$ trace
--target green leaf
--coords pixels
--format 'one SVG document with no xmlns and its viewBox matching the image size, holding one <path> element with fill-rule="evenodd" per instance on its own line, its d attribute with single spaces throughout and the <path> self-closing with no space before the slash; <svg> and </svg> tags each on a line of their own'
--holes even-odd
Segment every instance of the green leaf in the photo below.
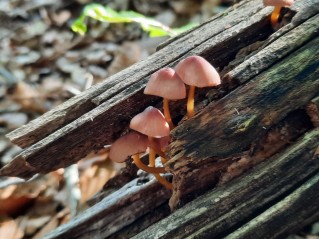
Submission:
<svg viewBox="0 0 319 239">
<path fill-rule="evenodd" d="M 105 7 L 99 4 L 90 4 L 85 7 L 81 16 L 73 23 L 71 27 L 73 31 L 77 32 L 82 35 L 87 31 L 87 26 L 84 21 L 86 17 L 90 17 L 99 21 L 113 23 L 130 23 L 132 22 L 139 23 L 144 31 L 149 33 L 150 37 L 169 36 L 174 36 L 184 31 L 189 29 L 195 25 L 193 24 L 189 24 L 180 28 L 172 29 L 157 21 L 153 19 L 133 11 L 123 11 L 117 12 L 112 9 L 108 7 Z"/>
<path fill-rule="evenodd" d="M 83 20 L 79 18 L 80 19 L 78 19 L 73 23 L 71 27 L 73 31 L 79 33 L 80 35 L 84 35 L 85 34 L 87 30 L 87 26 L 85 25 Z"/>
</svg>

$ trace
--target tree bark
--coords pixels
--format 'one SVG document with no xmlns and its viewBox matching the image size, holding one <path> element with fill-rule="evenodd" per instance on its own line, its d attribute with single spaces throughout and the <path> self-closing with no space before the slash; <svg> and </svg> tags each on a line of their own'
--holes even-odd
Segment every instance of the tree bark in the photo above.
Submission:
<svg viewBox="0 0 319 239">
<path fill-rule="evenodd" d="M 319 216 L 317 212 L 319 204 L 315 202 L 319 195 L 318 189 L 319 185 L 318 177 L 319 161 L 312 159 L 315 146 L 318 142 L 319 138 L 319 130 L 314 130 L 303 137 L 300 141 L 288 148 L 278 156 L 274 156 L 267 161 L 255 167 L 248 173 L 223 186 L 219 187 L 196 199 L 183 207 L 164 219 L 150 227 L 134 237 L 139 239 L 150 238 L 222 238 L 232 232 L 235 231 L 231 238 L 236 238 L 235 235 L 243 233 L 241 238 L 277 238 L 280 234 L 282 239 L 284 234 L 296 230 L 295 225 L 299 224 L 298 228 L 306 225 L 302 220 L 315 214 Z M 300 213 L 300 218 L 291 216 Z M 263 228 L 263 232 L 259 231 L 258 226 Z M 281 216 L 286 220 L 280 220 Z M 244 225 L 248 222 L 249 226 Z M 265 224 L 261 225 L 263 221 Z"/>
</svg>

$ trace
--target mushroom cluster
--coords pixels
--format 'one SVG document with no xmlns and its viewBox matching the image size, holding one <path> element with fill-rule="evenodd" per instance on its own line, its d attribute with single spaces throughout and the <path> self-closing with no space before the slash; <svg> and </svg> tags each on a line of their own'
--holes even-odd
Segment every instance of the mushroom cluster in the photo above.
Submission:
<svg viewBox="0 0 319 239">
<path fill-rule="evenodd" d="M 280 14 L 282 7 L 291 7 L 293 4 L 294 0 L 263 0 L 263 4 L 266 6 L 273 6 L 275 7 L 271 15 L 271 23 L 273 28 L 275 28 L 277 26 Z"/>
<path fill-rule="evenodd" d="M 187 118 L 194 116 L 194 103 L 195 87 L 203 87 L 216 86 L 220 84 L 220 77 L 214 67 L 203 58 L 199 56 L 189 56 L 176 65 L 175 70 L 171 68 L 163 68 L 152 74 L 149 81 L 146 86 L 143 94 L 159 96 L 163 98 L 163 109 L 164 115 L 156 108 L 149 106 L 142 112 L 133 117 L 130 123 L 130 127 L 133 131 L 115 141 L 112 145 L 110 150 L 109 157 L 116 162 L 123 162 L 131 155 L 136 166 L 141 169 L 149 173 L 152 173 L 159 182 L 169 189 L 172 189 L 172 184 L 159 174 L 166 172 L 165 167 L 156 167 L 155 161 L 156 155 L 160 156 L 163 166 L 167 161 L 165 153 L 165 149 L 169 142 L 169 135 L 174 126 L 169 109 L 169 100 L 177 100 L 186 98 L 186 88 L 185 84 L 189 85 L 189 90 L 187 106 Z M 145 165 L 140 158 L 140 153 L 145 153 L 149 148 L 149 164 Z"/>
</svg>

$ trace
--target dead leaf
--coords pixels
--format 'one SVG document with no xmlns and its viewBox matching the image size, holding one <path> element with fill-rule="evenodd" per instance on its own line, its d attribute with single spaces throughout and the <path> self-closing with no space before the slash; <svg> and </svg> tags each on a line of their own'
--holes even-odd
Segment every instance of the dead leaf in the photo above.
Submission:
<svg viewBox="0 0 319 239">
<path fill-rule="evenodd" d="M 44 216 L 33 218 L 28 218 L 26 227 L 25 232 L 28 235 L 32 235 L 42 227 L 50 220 L 52 216 L 50 215 L 46 215 Z"/>
<path fill-rule="evenodd" d="M 42 95 L 35 89 L 26 83 L 22 81 L 18 83 L 17 84 L 14 89 L 10 96 L 10 98 L 18 103 L 20 103 L 23 109 L 27 111 L 31 111 L 35 112 L 42 113 L 46 112 L 48 109 L 46 105 Z"/>
<path fill-rule="evenodd" d="M 34 198 L 25 196 L 21 196 L 19 197 L 12 197 L 0 200 L 0 215 L 15 216 L 21 214 L 25 209 L 29 207 L 34 200 Z M 0 238 L 2 238 L 1 235 Z"/>
<path fill-rule="evenodd" d="M 23 230 L 21 230 L 16 222 L 12 219 L 10 219 L 0 222 L 0 238 L 15 239 L 19 239 L 23 238 L 24 234 Z"/>
<path fill-rule="evenodd" d="M 141 60 L 142 56 L 142 51 L 139 45 L 135 42 L 126 42 L 119 48 L 118 53 L 107 70 L 110 76 L 116 73 Z"/>
<path fill-rule="evenodd" d="M 81 174 L 80 181 L 80 186 L 82 194 L 81 203 L 83 204 L 95 194 L 102 189 L 104 184 L 111 178 L 116 175 L 116 171 L 114 165 L 114 164 L 111 160 L 107 159 L 102 161 L 97 161 L 94 165 L 88 168 Z"/>
<path fill-rule="evenodd" d="M 64 209 L 51 218 L 52 219 L 31 238 L 34 239 L 38 239 L 43 238 L 46 234 L 54 229 L 60 225 L 67 222 L 69 219 L 68 214 L 69 216 L 69 211 L 68 209 Z"/>
</svg>

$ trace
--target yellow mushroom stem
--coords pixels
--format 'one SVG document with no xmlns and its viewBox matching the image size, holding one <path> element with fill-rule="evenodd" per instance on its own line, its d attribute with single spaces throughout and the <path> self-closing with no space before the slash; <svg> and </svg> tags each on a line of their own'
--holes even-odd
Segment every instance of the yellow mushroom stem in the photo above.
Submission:
<svg viewBox="0 0 319 239">
<path fill-rule="evenodd" d="M 278 23 L 279 18 L 281 9 L 283 7 L 277 6 L 276 5 L 271 15 L 271 24 L 274 29 Z"/>
<path fill-rule="evenodd" d="M 191 118 L 194 114 L 194 104 L 195 88 L 197 87 L 193 86 L 190 86 L 189 91 L 187 105 L 187 114 L 188 118 Z"/>
<path fill-rule="evenodd" d="M 154 174 L 163 173 L 165 173 L 166 172 L 164 167 L 160 167 L 154 168 L 156 167 L 150 167 L 144 164 L 140 159 L 140 158 L 139 154 L 136 154 L 132 156 L 134 162 L 137 167 L 145 171 L 146 172 Z"/>
<path fill-rule="evenodd" d="M 163 98 L 163 109 L 165 118 L 169 125 L 170 129 L 170 130 L 174 129 L 175 126 L 174 125 L 171 118 L 169 107 L 169 100 L 167 98 Z"/>
<path fill-rule="evenodd" d="M 171 190 L 173 189 L 171 188 L 173 188 L 171 183 L 169 182 L 164 178 L 157 173 L 154 173 L 155 178 L 163 185 L 167 188 Z M 155 159 L 156 155 L 155 151 L 151 148 L 150 147 L 149 158 L 149 166 L 152 167 L 156 168 L 155 165 Z"/>
<path fill-rule="evenodd" d="M 154 150 L 155 149 L 150 148 L 149 153 L 149 165 L 150 167 L 154 167 L 155 169 L 155 162 L 156 154 Z"/>
</svg>

